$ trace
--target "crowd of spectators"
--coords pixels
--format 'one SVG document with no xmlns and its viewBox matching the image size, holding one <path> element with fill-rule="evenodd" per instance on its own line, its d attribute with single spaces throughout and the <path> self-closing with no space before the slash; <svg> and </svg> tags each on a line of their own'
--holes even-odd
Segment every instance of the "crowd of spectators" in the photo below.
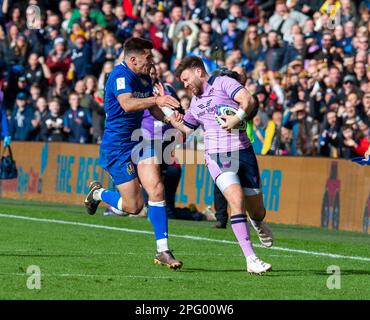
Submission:
<svg viewBox="0 0 370 320">
<path fill-rule="evenodd" d="M 370 24 L 370 1 L 330 0 L 290 0 L 286 1 L 254 0 L 235 1 L 209 0 L 160 1 L 154 0 L 128 0 L 24 1 L 0 0 L 0 85 L 4 93 L 3 108 L 7 108 L 12 139 L 31 141 L 66 141 L 80 143 L 99 143 L 103 134 L 105 113 L 103 103 L 105 77 L 120 60 L 123 42 L 131 36 L 148 38 L 153 42 L 156 67 L 160 81 L 175 90 L 184 108 L 188 107 L 191 98 L 174 75 L 175 68 L 184 56 L 195 55 L 202 57 L 210 74 L 221 67 L 239 72 L 247 88 L 256 95 L 261 107 L 254 121 L 254 146 L 256 153 L 265 155 L 324 156 L 348 158 L 363 154 L 369 145 L 370 105 L 370 61 L 369 46 Z M 36 8 L 40 8 L 41 18 L 29 21 Z"/>
</svg>

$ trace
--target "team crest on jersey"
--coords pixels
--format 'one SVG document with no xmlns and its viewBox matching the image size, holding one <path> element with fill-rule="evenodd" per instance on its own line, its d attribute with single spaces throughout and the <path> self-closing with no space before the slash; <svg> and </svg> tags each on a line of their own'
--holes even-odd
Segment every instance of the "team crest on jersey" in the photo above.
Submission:
<svg viewBox="0 0 370 320">
<path fill-rule="evenodd" d="M 146 79 L 141 79 L 141 82 L 144 87 L 145 87 L 149 84 L 148 81 L 144 80 Z"/>
<path fill-rule="evenodd" d="M 128 162 L 126 169 L 128 174 L 131 175 L 135 172 L 135 170 L 134 165 L 130 162 L 129 164 Z"/>
<path fill-rule="evenodd" d="M 125 89 L 125 78 L 123 77 L 119 78 L 116 79 L 117 90 L 120 90 Z"/>
<path fill-rule="evenodd" d="M 220 116 L 232 116 L 236 114 L 237 110 L 229 106 L 222 104 L 218 106 L 217 107 L 217 115 Z M 246 120 L 243 120 L 240 125 L 239 130 L 245 131 L 247 127 L 247 123 Z"/>
</svg>

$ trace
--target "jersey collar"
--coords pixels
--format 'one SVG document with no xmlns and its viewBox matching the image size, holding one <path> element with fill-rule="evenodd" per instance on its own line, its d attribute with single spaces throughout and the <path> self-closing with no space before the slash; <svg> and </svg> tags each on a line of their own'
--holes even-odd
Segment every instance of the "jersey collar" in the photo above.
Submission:
<svg viewBox="0 0 370 320">
<path fill-rule="evenodd" d="M 209 78 L 208 83 L 209 85 L 213 85 L 214 82 L 217 77 L 218 76 L 213 75 Z"/>
</svg>

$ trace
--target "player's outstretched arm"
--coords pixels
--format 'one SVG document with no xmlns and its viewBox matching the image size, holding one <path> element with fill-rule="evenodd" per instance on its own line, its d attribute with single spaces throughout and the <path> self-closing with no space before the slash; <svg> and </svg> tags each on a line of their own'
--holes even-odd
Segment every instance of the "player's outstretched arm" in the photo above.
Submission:
<svg viewBox="0 0 370 320">
<path fill-rule="evenodd" d="M 172 110 L 172 109 L 168 107 L 163 107 L 155 106 L 149 109 L 149 110 L 152 116 L 158 120 L 166 123 L 170 123 L 169 117 L 173 115 L 171 114 L 174 114 L 176 119 L 181 122 L 183 117 L 182 113 L 181 115 L 177 110 Z"/>
<path fill-rule="evenodd" d="M 132 93 L 123 93 L 119 95 L 118 94 L 117 98 L 122 108 L 127 112 L 133 112 L 140 111 L 151 108 L 155 106 L 167 106 L 171 108 L 176 109 L 180 107 L 180 103 L 174 98 L 168 95 L 162 96 L 143 98 L 137 98 L 133 97 Z"/>
</svg>

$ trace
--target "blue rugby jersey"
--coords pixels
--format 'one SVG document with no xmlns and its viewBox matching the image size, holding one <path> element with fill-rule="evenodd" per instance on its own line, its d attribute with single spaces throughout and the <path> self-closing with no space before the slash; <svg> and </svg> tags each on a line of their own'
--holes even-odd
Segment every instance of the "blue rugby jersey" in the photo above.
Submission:
<svg viewBox="0 0 370 320">
<path fill-rule="evenodd" d="M 131 136 L 135 129 L 140 129 L 143 115 L 143 111 L 131 112 L 125 112 L 117 99 L 118 95 L 125 93 L 132 93 L 133 97 L 138 98 L 146 98 L 153 95 L 153 87 L 149 76 L 142 76 L 140 77 L 136 74 L 127 66 L 124 61 L 113 69 L 107 80 L 104 105 L 106 116 L 105 128 L 101 145 L 101 155 L 116 155 L 129 157 L 133 148 L 139 141 L 132 141 Z"/>
</svg>

